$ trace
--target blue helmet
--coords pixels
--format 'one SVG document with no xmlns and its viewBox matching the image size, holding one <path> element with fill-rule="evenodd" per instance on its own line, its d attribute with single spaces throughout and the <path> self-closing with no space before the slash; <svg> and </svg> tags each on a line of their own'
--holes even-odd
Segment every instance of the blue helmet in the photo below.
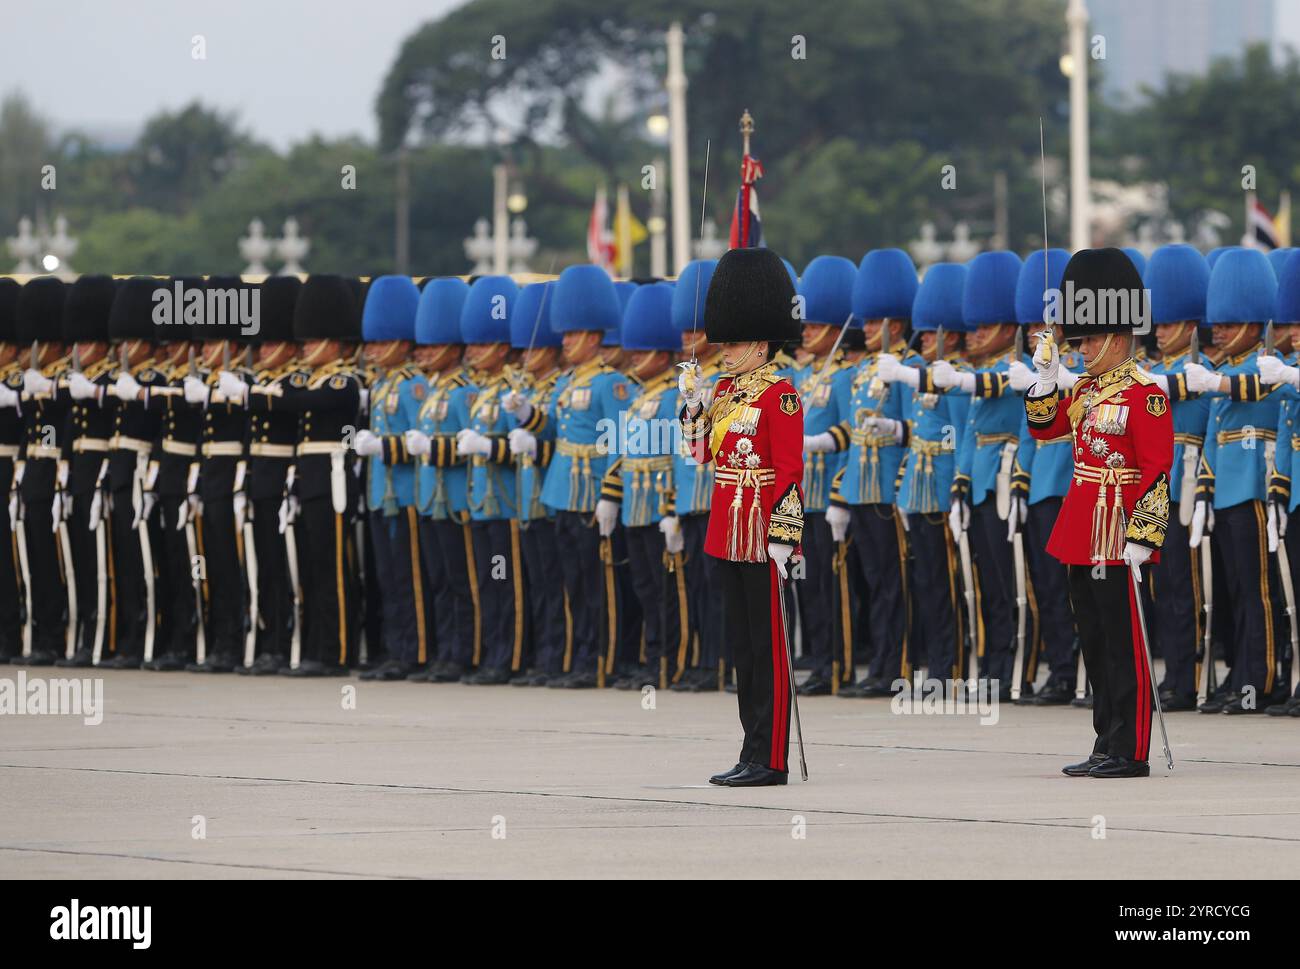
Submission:
<svg viewBox="0 0 1300 969">
<path fill-rule="evenodd" d="M 1276 322 L 1284 324 L 1300 323 L 1300 250 L 1292 250 L 1279 273 L 1279 282 L 1277 296 Z"/>
<path fill-rule="evenodd" d="M 1059 290 L 1065 267 L 1070 258 L 1069 252 L 1059 247 L 1046 250 L 1034 250 L 1026 257 L 1019 272 L 1015 296 L 1016 322 L 1030 325 L 1043 323 L 1049 290 Z M 1044 262 L 1048 268 L 1044 272 Z"/>
<path fill-rule="evenodd" d="M 1242 248 L 1243 247 L 1234 244 L 1229 246 L 1222 246 L 1211 249 L 1206 255 L 1207 263 L 1212 271 L 1221 256 L 1226 252 Z"/>
<path fill-rule="evenodd" d="M 613 281 L 605 270 L 595 264 L 580 264 L 568 267 L 561 273 L 552 297 L 554 301 L 551 312 L 551 328 L 560 333 L 575 331 L 606 331 L 618 328 L 621 315 L 621 304 Z"/>
<path fill-rule="evenodd" d="M 936 263 L 929 267 L 921 281 L 912 307 L 911 322 L 914 331 L 933 331 L 942 328 L 955 332 L 966 332 L 962 311 L 962 297 L 968 267 L 957 263 Z"/>
<path fill-rule="evenodd" d="M 703 329 L 703 318 L 705 301 L 717 260 L 693 260 L 680 272 L 674 291 L 672 306 L 672 322 L 674 327 L 683 332 L 695 329 Z"/>
<path fill-rule="evenodd" d="M 867 252 L 859 265 L 852 290 L 851 307 L 855 316 L 863 321 L 887 318 L 909 320 L 918 287 L 917 273 L 911 258 L 900 249 L 888 248 Z"/>
<path fill-rule="evenodd" d="M 1292 253 L 1296 251 L 1295 247 L 1281 247 L 1270 251 L 1266 255 L 1268 260 L 1274 271 L 1275 275 L 1280 280 L 1282 270 L 1287 260 Z"/>
<path fill-rule="evenodd" d="M 633 351 L 663 350 L 678 351 L 682 349 L 682 333 L 674 327 L 672 322 L 673 288 L 662 281 L 639 286 L 629 299 L 623 318 L 621 334 L 623 349 Z"/>
<path fill-rule="evenodd" d="M 806 266 L 796 288 L 803 300 L 804 322 L 834 325 L 840 328 L 851 311 L 851 295 L 858 270 L 852 261 L 839 256 L 824 255 L 816 257 Z"/>
<path fill-rule="evenodd" d="M 1146 256 L 1138 249 L 1134 247 L 1123 247 L 1122 250 L 1129 258 L 1140 276 L 1145 273 L 1146 266 L 1148 261 Z"/>
<path fill-rule="evenodd" d="M 1016 322 L 1016 294 L 1022 262 L 1013 251 L 999 250 L 979 253 L 969 264 L 963 295 L 963 318 L 969 332 L 981 325 Z"/>
<path fill-rule="evenodd" d="M 554 295 L 554 282 L 539 282 L 526 285 L 521 289 L 510 313 L 510 324 L 511 346 L 517 349 L 527 349 L 530 345 L 536 348 L 559 347 L 562 342 L 561 337 L 552 330 L 550 323 L 550 313 Z"/>
<path fill-rule="evenodd" d="M 469 285 L 457 277 L 445 277 L 429 280 L 422 291 L 416 317 L 415 330 L 416 340 L 420 345 L 461 344 L 460 320 L 462 309 L 469 292 Z"/>
<path fill-rule="evenodd" d="M 414 340 L 416 333 L 415 321 L 420 298 L 419 289 L 408 275 L 386 275 L 374 279 L 369 286 L 364 306 L 362 321 L 362 336 L 365 341 L 374 342 L 397 340 Z"/>
<path fill-rule="evenodd" d="M 470 288 L 462 309 L 460 326 L 463 342 L 469 344 L 511 343 L 510 315 L 518 295 L 518 287 L 508 275 L 490 275 L 478 278 Z"/>
<path fill-rule="evenodd" d="M 1206 300 L 1210 276 L 1210 266 L 1204 256 L 1192 246 L 1184 244 L 1170 244 L 1158 248 L 1148 261 L 1144 275 L 1144 285 L 1149 292 L 1152 322 L 1158 324 L 1193 320 L 1203 324 L 1206 314 Z"/>
<path fill-rule="evenodd" d="M 1207 296 L 1207 321 L 1211 324 L 1263 323 L 1274 318 L 1277 300 L 1277 279 L 1267 259 L 1259 250 L 1238 247 L 1222 254 L 1211 272 Z"/>
</svg>

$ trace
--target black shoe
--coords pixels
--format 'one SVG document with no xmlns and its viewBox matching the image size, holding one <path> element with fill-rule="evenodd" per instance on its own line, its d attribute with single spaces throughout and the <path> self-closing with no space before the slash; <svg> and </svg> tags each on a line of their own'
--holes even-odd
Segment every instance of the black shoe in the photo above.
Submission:
<svg viewBox="0 0 1300 969">
<path fill-rule="evenodd" d="M 658 687 L 658 674 L 645 666 L 638 667 L 619 677 L 613 684 L 615 689 L 626 690 L 640 690 L 646 686 Z"/>
<path fill-rule="evenodd" d="M 459 663 L 446 661 L 435 668 L 431 679 L 432 683 L 446 683 L 459 682 L 467 671 L 466 667 Z"/>
<path fill-rule="evenodd" d="M 245 675 L 258 676 L 274 675 L 280 673 L 289 663 L 283 656 L 267 653 L 257 657 L 251 666 L 237 668 L 237 672 Z"/>
<path fill-rule="evenodd" d="M 1069 765 L 1061 769 L 1063 774 L 1074 777 L 1079 776 L 1088 776 L 1092 768 L 1096 767 L 1108 760 L 1108 755 L 1101 753 L 1092 753 L 1086 761 Z"/>
<path fill-rule="evenodd" d="M 13 661 L 14 665 L 37 666 L 51 666 L 57 661 L 58 657 L 54 652 L 42 650 L 33 649 L 28 657 L 16 657 Z"/>
<path fill-rule="evenodd" d="M 58 667 L 71 668 L 84 668 L 93 666 L 93 652 L 88 649 L 78 649 L 71 658 L 61 658 L 57 660 L 55 664 Z"/>
<path fill-rule="evenodd" d="M 788 773 L 783 771 L 777 771 L 761 765 L 752 763 L 747 765 L 739 772 L 726 779 L 723 786 L 745 787 L 760 786 L 777 786 L 786 785 L 788 778 Z"/>
<path fill-rule="evenodd" d="M 583 689 L 596 688 L 598 684 L 598 679 L 595 673 L 586 673 L 573 672 L 561 677 L 551 679 L 547 685 L 552 688 L 571 689 Z"/>
<path fill-rule="evenodd" d="M 744 762 L 738 762 L 736 765 L 726 771 L 714 775 L 709 778 L 709 783 L 720 786 L 725 786 L 727 781 L 732 777 L 744 771 L 749 765 Z"/>
<path fill-rule="evenodd" d="M 1224 702 L 1221 712 L 1225 715 L 1237 715 L 1256 714 L 1264 711 L 1262 707 L 1254 704 L 1247 705 L 1245 696 L 1236 696 Z"/>
<path fill-rule="evenodd" d="M 173 672 L 185 670 L 186 660 L 180 656 L 168 653 L 156 656 L 151 660 L 143 664 L 142 668 L 151 671 Z"/>
<path fill-rule="evenodd" d="M 1071 706 L 1084 709 L 1092 709 L 1094 702 L 1093 695 L 1089 694 L 1081 698 L 1076 696 L 1071 702 Z"/>
<path fill-rule="evenodd" d="M 1054 682 L 1049 679 L 1042 689 L 1027 698 L 1023 693 L 1018 703 L 1027 705 L 1046 706 L 1067 705 L 1074 699 L 1074 689 L 1072 685 L 1060 681 Z"/>
<path fill-rule="evenodd" d="M 832 684 L 830 680 L 815 674 L 797 687 L 796 691 L 799 696 L 813 696 L 830 695 L 832 691 Z"/>
<path fill-rule="evenodd" d="M 1111 756 L 1102 763 L 1094 767 L 1088 772 L 1088 776 L 1095 778 L 1111 778 L 1148 777 L 1150 772 L 1149 764 L 1145 761 L 1136 761 L 1125 757 Z"/>
<path fill-rule="evenodd" d="M 1200 713 L 1211 714 L 1215 714 L 1222 713 L 1225 705 L 1228 701 L 1227 696 L 1214 695 L 1207 697 L 1205 702 L 1200 704 L 1197 708 Z"/>
<path fill-rule="evenodd" d="M 404 680 L 414 669 L 414 665 L 393 659 L 386 661 L 378 666 L 361 672 L 359 678 L 364 681 L 391 681 Z"/>
<path fill-rule="evenodd" d="M 537 671 L 532 669 L 518 671 L 511 676 L 509 680 L 509 685 L 519 687 L 526 687 L 530 685 L 533 679 L 537 674 Z"/>
<path fill-rule="evenodd" d="M 1172 694 L 1167 698 L 1161 697 L 1162 709 L 1165 712 L 1178 712 L 1193 711 L 1197 709 L 1196 698 L 1191 696 Z"/>
<path fill-rule="evenodd" d="M 114 669 L 139 669 L 142 665 L 142 657 L 137 655 L 131 655 L 123 653 L 119 653 L 109 659 L 102 661 L 99 665 L 100 668 Z"/>
<path fill-rule="evenodd" d="M 482 668 L 476 673 L 462 681 L 471 685 L 502 685 L 510 682 L 511 672 L 507 669 Z"/>
<path fill-rule="evenodd" d="M 300 678 L 319 677 L 334 675 L 332 670 L 319 661 L 309 660 L 300 662 L 297 669 L 287 666 L 279 671 L 281 675 Z"/>
<path fill-rule="evenodd" d="M 211 654 L 206 657 L 204 663 L 189 663 L 186 667 L 186 671 L 205 673 L 228 673 L 234 670 L 236 663 L 230 657 L 219 654 Z"/>
</svg>

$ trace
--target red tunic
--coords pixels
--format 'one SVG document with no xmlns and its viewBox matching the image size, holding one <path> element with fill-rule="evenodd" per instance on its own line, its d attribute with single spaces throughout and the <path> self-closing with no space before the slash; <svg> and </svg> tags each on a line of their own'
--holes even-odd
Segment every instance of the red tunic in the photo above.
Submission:
<svg viewBox="0 0 1300 969">
<path fill-rule="evenodd" d="M 1121 564 L 1124 545 L 1128 541 L 1158 550 L 1163 543 L 1169 515 L 1169 473 L 1173 456 L 1173 426 L 1168 397 L 1131 359 L 1103 375 L 1082 377 L 1069 395 L 1025 396 L 1026 415 L 1031 436 L 1045 440 L 1072 433 L 1074 440 L 1074 473 L 1047 547 L 1048 552 L 1066 565 Z"/>
<path fill-rule="evenodd" d="M 800 397 L 791 384 L 775 374 L 775 365 L 768 364 L 749 373 L 719 381 L 712 405 L 693 421 L 682 414 L 683 435 L 694 459 L 702 464 L 714 461 L 715 475 L 705 549 L 708 555 L 732 561 L 765 562 L 768 542 L 790 545 L 797 550 L 802 536 L 803 415 Z"/>
</svg>

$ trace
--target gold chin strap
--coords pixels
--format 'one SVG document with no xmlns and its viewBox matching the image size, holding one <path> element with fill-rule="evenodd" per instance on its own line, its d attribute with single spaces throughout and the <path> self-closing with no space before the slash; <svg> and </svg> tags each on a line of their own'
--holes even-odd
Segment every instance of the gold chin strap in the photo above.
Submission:
<svg viewBox="0 0 1300 969">
<path fill-rule="evenodd" d="M 753 353 L 755 353 L 760 344 L 759 341 L 753 341 L 750 348 L 742 358 L 733 366 L 733 372 L 740 373 L 740 368 L 746 364 Z"/>
</svg>

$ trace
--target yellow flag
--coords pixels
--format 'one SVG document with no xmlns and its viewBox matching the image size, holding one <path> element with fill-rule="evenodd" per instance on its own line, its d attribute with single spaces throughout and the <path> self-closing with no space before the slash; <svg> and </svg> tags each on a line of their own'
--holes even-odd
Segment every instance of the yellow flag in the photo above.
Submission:
<svg viewBox="0 0 1300 969">
<path fill-rule="evenodd" d="M 616 264 L 619 275 L 630 279 L 634 273 L 634 248 L 648 237 L 648 230 L 636 217 L 631 210 L 627 186 L 619 185 L 616 209 L 613 225 L 616 249 Z"/>
<path fill-rule="evenodd" d="M 1291 203 L 1289 191 L 1283 191 L 1281 195 L 1278 213 L 1274 221 L 1279 248 L 1291 247 Z"/>
</svg>

